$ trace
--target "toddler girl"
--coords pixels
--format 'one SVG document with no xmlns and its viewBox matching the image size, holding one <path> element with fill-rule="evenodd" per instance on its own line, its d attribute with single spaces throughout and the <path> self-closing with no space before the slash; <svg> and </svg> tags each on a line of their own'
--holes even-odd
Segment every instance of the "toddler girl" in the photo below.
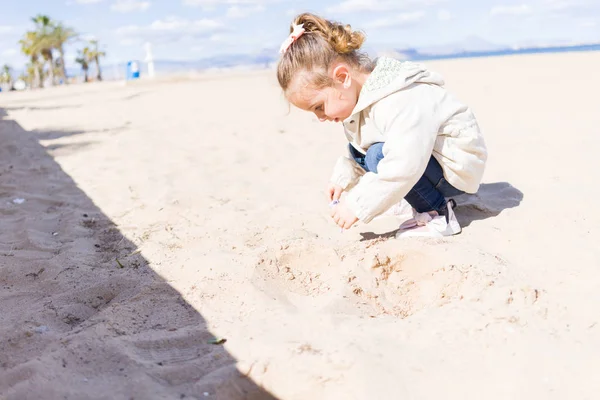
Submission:
<svg viewBox="0 0 600 400">
<path fill-rule="evenodd" d="M 342 25 L 305 12 L 296 17 L 291 27 L 291 33 L 281 46 L 281 56 L 277 71 L 279 83 L 287 99 L 298 108 L 314 113 L 320 121 L 332 121 L 342 123 L 348 143 L 348 156 L 341 157 L 336 164 L 327 193 L 332 204 L 331 215 L 336 224 L 348 230 L 358 219 L 366 223 L 404 200 L 413 207 L 413 218 L 401 225 L 397 236 L 446 236 L 460 233 L 461 229 L 453 211 L 455 204 L 449 197 L 478 191 L 488 153 L 473 112 L 445 90 L 442 77 L 418 64 L 382 57 L 374 62 L 358 51 L 366 38 L 363 34 L 352 30 L 349 25 Z M 343 190 L 348 193 L 340 199 Z"/>
</svg>

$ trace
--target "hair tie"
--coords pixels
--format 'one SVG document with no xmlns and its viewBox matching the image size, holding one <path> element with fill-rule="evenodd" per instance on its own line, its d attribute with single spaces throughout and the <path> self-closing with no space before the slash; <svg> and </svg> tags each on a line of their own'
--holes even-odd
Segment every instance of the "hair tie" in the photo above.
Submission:
<svg viewBox="0 0 600 400">
<path fill-rule="evenodd" d="M 291 45 L 293 43 L 306 32 L 303 26 L 303 24 L 298 24 L 300 25 L 293 25 L 293 30 L 288 37 L 282 44 L 280 48 L 280 53 L 283 54 L 286 52 Z"/>
</svg>

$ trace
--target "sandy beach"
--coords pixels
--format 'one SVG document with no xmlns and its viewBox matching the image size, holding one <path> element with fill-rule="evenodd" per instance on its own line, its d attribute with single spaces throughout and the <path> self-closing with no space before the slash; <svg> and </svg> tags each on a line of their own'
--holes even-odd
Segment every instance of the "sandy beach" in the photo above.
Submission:
<svg viewBox="0 0 600 400">
<path fill-rule="evenodd" d="M 80 85 L 0 95 L 0 378 L 0 399 L 446 399 L 596 399 L 600 390 L 600 215 L 598 211 L 598 107 L 600 52 L 588 52 L 440 61 L 424 63 L 444 76 L 448 88 L 475 111 L 491 154 L 479 194 L 457 199 L 462 235 L 444 239 L 394 239 L 397 221 L 386 218 L 342 232 L 330 220 L 324 191 L 336 158 L 347 150 L 341 124 L 319 123 L 313 115 L 287 107 L 272 71 L 209 75 L 189 80 L 166 80 Z"/>
</svg>

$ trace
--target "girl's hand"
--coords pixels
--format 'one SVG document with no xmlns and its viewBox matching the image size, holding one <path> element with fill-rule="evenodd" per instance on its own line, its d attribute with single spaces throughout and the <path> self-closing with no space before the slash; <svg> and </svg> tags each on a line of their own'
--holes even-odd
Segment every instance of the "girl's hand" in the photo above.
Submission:
<svg viewBox="0 0 600 400">
<path fill-rule="evenodd" d="M 329 202 L 339 200 L 343 190 L 341 186 L 334 184 L 330 183 L 326 191 L 326 195 L 328 199 Z"/>
<path fill-rule="evenodd" d="M 330 213 L 332 218 L 337 225 L 343 229 L 349 229 L 358 219 L 354 214 L 343 202 L 342 202 L 331 207 L 331 211 Z"/>
</svg>

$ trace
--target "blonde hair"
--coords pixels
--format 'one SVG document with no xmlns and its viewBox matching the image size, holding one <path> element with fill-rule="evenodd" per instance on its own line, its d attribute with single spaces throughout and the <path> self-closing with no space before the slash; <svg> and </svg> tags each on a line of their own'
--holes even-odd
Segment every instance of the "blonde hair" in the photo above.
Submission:
<svg viewBox="0 0 600 400">
<path fill-rule="evenodd" d="M 310 83 L 318 87 L 324 87 L 332 84 L 332 80 L 328 74 L 329 67 L 337 60 L 343 61 L 358 69 L 368 71 L 373 70 L 372 61 L 365 55 L 358 52 L 366 38 L 362 32 L 353 31 L 350 25 L 345 25 L 324 19 L 311 13 L 302 13 L 295 18 L 290 28 L 291 34 L 294 25 L 302 24 L 306 32 L 293 43 L 282 56 L 277 66 L 277 75 L 279 83 L 284 92 L 287 91 L 292 80 L 299 72 L 309 72 L 310 76 Z"/>
</svg>

